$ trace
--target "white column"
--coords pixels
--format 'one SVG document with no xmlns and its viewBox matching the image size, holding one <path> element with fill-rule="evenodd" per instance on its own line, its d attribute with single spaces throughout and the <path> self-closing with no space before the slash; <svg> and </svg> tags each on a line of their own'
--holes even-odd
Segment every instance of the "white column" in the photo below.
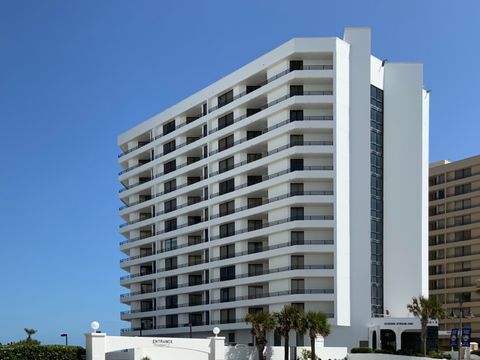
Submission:
<svg viewBox="0 0 480 360">
<path fill-rule="evenodd" d="M 105 360 L 106 340 L 106 333 L 85 333 L 86 341 L 86 348 L 87 360 Z"/>
<path fill-rule="evenodd" d="M 209 337 L 210 341 L 211 341 L 210 345 L 211 351 L 209 359 L 212 360 L 224 360 L 225 358 L 225 351 L 224 349 L 225 337 Z"/>
</svg>

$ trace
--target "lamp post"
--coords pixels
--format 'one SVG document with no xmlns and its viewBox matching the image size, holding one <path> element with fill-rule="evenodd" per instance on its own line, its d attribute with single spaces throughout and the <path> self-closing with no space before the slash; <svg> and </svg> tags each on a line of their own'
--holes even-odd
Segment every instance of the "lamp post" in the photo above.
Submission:
<svg viewBox="0 0 480 360">
<path fill-rule="evenodd" d="M 188 326 L 190 329 L 190 340 L 192 337 L 192 324 L 190 321 L 189 323 L 184 325 L 184 326 Z"/>
<path fill-rule="evenodd" d="M 461 354 L 463 331 L 463 312 L 464 294 L 462 293 L 458 296 L 459 310 L 459 325 L 457 339 L 458 337 L 458 355 L 457 359 L 460 360 L 461 358 Z M 452 308 L 451 314 L 451 318 L 455 318 L 456 316 L 454 311 Z M 468 317 L 472 317 L 474 316 L 470 313 Z"/>
<path fill-rule="evenodd" d="M 65 346 L 68 346 L 68 335 L 67 333 L 63 333 L 62 335 L 61 333 L 61 337 L 65 337 Z"/>
</svg>

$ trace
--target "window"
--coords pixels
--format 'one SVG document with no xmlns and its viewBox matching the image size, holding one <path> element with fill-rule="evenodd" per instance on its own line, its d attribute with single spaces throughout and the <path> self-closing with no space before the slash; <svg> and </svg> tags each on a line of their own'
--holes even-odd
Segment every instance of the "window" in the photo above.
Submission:
<svg viewBox="0 0 480 360">
<path fill-rule="evenodd" d="M 169 232 L 177 229 L 177 219 L 175 218 L 173 219 L 165 220 L 164 226 L 164 230 L 165 232 Z"/>
<path fill-rule="evenodd" d="M 178 314 L 174 314 L 172 315 L 166 315 L 165 319 L 166 323 L 166 327 L 169 328 L 174 328 L 178 327 Z"/>
<path fill-rule="evenodd" d="M 173 140 L 169 142 L 164 144 L 163 147 L 163 155 L 167 154 L 175 150 L 175 145 L 176 147 L 175 140 Z"/>
<path fill-rule="evenodd" d="M 292 255 L 291 258 L 291 265 L 292 269 L 303 269 L 304 267 L 304 256 L 302 255 Z"/>
<path fill-rule="evenodd" d="M 220 323 L 224 324 L 227 323 L 234 323 L 235 321 L 235 309 L 222 309 L 220 312 Z"/>
<path fill-rule="evenodd" d="M 228 267 L 224 267 L 220 268 L 220 281 L 223 281 L 235 279 L 235 266 L 226 266 Z"/>
<path fill-rule="evenodd" d="M 290 215 L 292 220 L 304 220 L 304 208 L 302 207 L 292 207 L 290 210 Z"/>
<path fill-rule="evenodd" d="M 290 96 L 292 96 L 303 95 L 304 91 L 303 90 L 303 85 L 291 85 L 290 88 Z"/>
<path fill-rule="evenodd" d="M 218 118 L 218 128 L 219 130 L 224 128 L 228 126 L 233 124 L 234 120 L 234 116 L 233 112 Z"/>
<path fill-rule="evenodd" d="M 229 103 L 233 101 L 233 90 L 231 90 L 223 94 L 218 97 L 218 108 L 222 107 Z"/>
<path fill-rule="evenodd" d="M 304 119 L 304 115 L 303 110 L 290 110 L 290 122 L 297 121 L 305 120 Z"/>
<path fill-rule="evenodd" d="M 235 223 L 233 222 L 229 223 L 220 225 L 219 229 L 220 231 L 220 238 L 228 237 L 229 236 L 233 236 L 235 233 Z"/>
<path fill-rule="evenodd" d="M 247 202 L 248 204 L 248 208 L 252 208 L 254 207 L 261 206 L 263 202 L 262 198 L 248 198 Z"/>
<path fill-rule="evenodd" d="M 300 294 L 304 292 L 305 288 L 305 280 L 303 279 L 292 279 L 291 281 L 291 285 L 292 293 L 296 294 Z"/>
<path fill-rule="evenodd" d="M 471 184 L 462 184 L 464 185 L 455 186 L 454 191 L 455 191 L 455 195 L 459 195 L 467 193 L 471 191 Z"/>
<path fill-rule="evenodd" d="M 197 236 L 189 235 L 188 240 L 188 244 L 189 246 L 201 243 L 202 241 L 201 236 Z"/>
<path fill-rule="evenodd" d="M 250 130 L 248 131 L 247 132 L 247 140 L 250 140 L 256 138 L 258 136 L 262 135 L 262 131 L 260 130 Z"/>
<path fill-rule="evenodd" d="M 455 210 L 458 210 L 467 209 L 471 207 L 471 199 L 464 199 L 466 200 L 455 201 L 454 206 Z"/>
<path fill-rule="evenodd" d="M 219 173 L 222 173 L 230 170 L 234 168 L 234 158 L 232 155 L 232 157 L 219 161 Z"/>
<path fill-rule="evenodd" d="M 171 238 L 173 239 L 166 239 L 164 242 L 165 250 L 168 251 L 173 250 L 177 248 L 177 239 L 175 238 Z"/>
<path fill-rule="evenodd" d="M 174 159 L 164 164 L 164 174 L 167 174 L 176 170 L 176 160 Z"/>
<path fill-rule="evenodd" d="M 303 61 L 301 60 L 291 60 L 290 63 L 290 71 L 301 70 L 303 69 Z"/>
<path fill-rule="evenodd" d="M 164 183 L 164 193 L 168 193 L 173 191 L 176 190 L 176 179 L 175 179 L 168 181 Z"/>
<path fill-rule="evenodd" d="M 290 159 L 290 170 L 292 171 L 303 170 L 304 168 L 304 160 L 302 159 Z"/>
<path fill-rule="evenodd" d="M 261 242 L 249 242 L 248 245 L 248 254 L 251 254 L 261 252 L 263 249 L 263 243 Z"/>
<path fill-rule="evenodd" d="M 190 185 L 198 182 L 202 179 L 198 176 L 190 176 L 188 177 L 187 178 L 187 184 Z"/>
<path fill-rule="evenodd" d="M 292 196 L 299 195 L 303 195 L 304 191 L 304 184 L 302 183 L 291 183 L 290 186 L 290 192 Z"/>
<path fill-rule="evenodd" d="M 189 306 L 193 306 L 202 305 L 202 294 L 200 293 L 192 293 L 190 294 L 189 295 Z"/>
<path fill-rule="evenodd" d="M 170 257 L 165 259 L 165 269 L 166 271 L 171 270 L 173 270 L 177 268 L 177 257 Z"/>
<path fill-rule="evenodd" d="M 250 175 L 248 176 L 247 177 L 247 185 L 249 186 L 262 182 L 262 176 L 260 175 Z"/>
<path fill-rule="evenodd" d="M 471 230 L 465 230 L 463 231 L 456 232 L 455 231 L 454 236 L 455 241 L 460 241 L 467 240 L 471 239 Z"/>
<path fill-rule="evenodd" d="M 219 152 L 227 149 L 233 146 L 234 144 L 234 134 L 230 135 L 218 140 L 218 150 Z"/>
<path fill-rule="evenodd" d="M 255 285 L 257 286 L 248 286 L 248 298 L 251 299 L 255 299 L 260 298 L 264 295 L 263 286 L 259 285 Z"/>
<path fill-rule="evenodd" d="M 200 118 L 198 117 L 200 116 L 187 116 L 186 119 L 186 124 L 189 124 L 194 121 Z"/>
<path fill-rule="evenodd" d="M 225 245 L 220 247 L 220 259 L 224 259 L 231 258 L 235 256 L 235 245 L 233 244 L 228 244 L 230 245 Z"/>
<path fill-rule="evenodd" d="M 221 288 L 220 291 L 220 300 L 221 302 L 225 302 L 234 301 L 235 297 L 235 287 L 229 287 L 227 288 Z"/>
<path fill-rule="evenodd" d="M 186 139 L 186 143 L 187 145 L 192 143 L 200 139 L 201 138 L 197 136 L 195 137 L 187 137 Z"/>
<path fill-rule="evenodd" d="M 246 112 L 246 116 L 248 117 L 253 115 L 261 111 L 261 109 L 257 108 L 247 108 Z"/>
<path fill-rule="evenodd" d="M 194 286 L 202 284 L 202 276 L 200 275 L 189 275 L 189 282 L 188 280 L 189 286 Z"/>
<path fill-rule="evenodd" d="M 169 200 L 164 203 L 164 213 L 167 213 L 176 210 L 177 206 L 176 198 L 174 199 Z"/>
<path fill-rule="evenodd" d="M 230 192 L 234 191 L 234 179 L 232 178 L 219 183 L 219 194 L 221 195 Z"/>
<path fill-rule="evenodd" d="M 262 220 L 248 220 L 248 231 L 252 231 L 262 229 L 263 225 L 263 224 Z"/>
<path fill-rule="evenodd" d="M 456 180 L 471 176 L 471 168 L 464 168 L 466 169 L 462 169 L 455 171 L 455 180 Z"/>
<path fill-rule="evenodd" d="M 188 196 L 187 200 L 187 204 L 190 205 L 197 204 L 195 203 L 201 202 L 201 197 L 199 196 Z"/>
<path fill-rule="evenodd" d="M 247 154 L 247 163 L 249 163 L 258 160 L 262 158 L 262 154 L 260 153 L 249 153 L 251 154 Z"/>
<path fill-rule="evenodd" d="M 291 243 L 294 245 L 299 245 L 304 244 L 304 232 L 302 231 L 292 231 L 290 235 Z"/>
<path fill-rule="evenodd" d="M 191 326 L 199 326 L 204 325 L 202 319 L 202 313 L 190 313 L 189 316 L 189 323 L 193 325 Z"/>
<path fill-rule="evenodd" d="M 261 264 L 248 264 L 248 276 L 255 276 L 262 275 L 263 273 L 263 265 Z"/>
<path fill-rule="evenodd" d="M 172 289 L 176 289 L 178 286 L 178 280 L 177 276 L 171 276 L 165 278 L 165 286 L 166 290 Z"/>
<path fill-rule="evenodd" d="M 178 308 L 178 296 L 176 295 L 172 295 L 170 296 L 166 296 L 165 299 L 166 309 Z"/>
<path fill-rule="evenodd" d="M 232 344 L 235 343 L 235 334 L 234 332 L 230 332 L 229 334 L 228 332 L 228 343 Z"/>
<path fill-rule="evenodd" d="M 202 221 L 201 216 L 188 216 L 188 224 L 189 226 L 200 223 Z"/>
<path fill-rule="evenodd" d="M 200 157 L 187 157 L 187 165 L 193 164 L 194 163 L 200 160 Z"/>
<path fill-rule="evenodd" d="M 303 135 L 290 135 L 290 146 L 294 146 L 303 145 L 304 143 L 304 139 Z"/>
<path fill-rule="evenodd" d="M 247 85 L 246 88 L 246 92 L 247 94 L 256 90 L 257 89 L 258 89 L 262 86 L 256 85 Z"/>
<path fill-rule="evenodd" d="M 219 212 L 220 216 L 223 216 L 234 213 L 235 211 L 234 206 L 235 202 L 236 201 L 233 200 L 220 204 L 219 208 Z"/>
<path fill-rule="evenodd" d="M 163 125 L 163 135 L 165 135 L 174 131 L 175 129 L 175 120 L 173 120 Z"/>
</svg>

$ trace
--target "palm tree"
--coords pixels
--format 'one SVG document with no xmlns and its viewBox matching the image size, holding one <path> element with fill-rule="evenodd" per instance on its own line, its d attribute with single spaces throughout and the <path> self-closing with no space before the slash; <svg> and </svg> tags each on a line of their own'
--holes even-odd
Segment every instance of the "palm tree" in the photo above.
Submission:
<svg viewBox="0 0 480 360">
<path fill-rule="evenodd" d="M 429 319 L 440 319 L 445 317 L 445 312 L 441 305 L 435 297 L 428 298 L 423 296 L 419 296 L 418 298 L 412 297 L 412 303 L 407 305 L 408 311 L 416 317 L 420 319 L 421 325 L 421 336 L 422 352 L 425 356 L 426 352 L 426 341 L 427 327 Z"/>
<path fill-rule="evenodd" d="M 26 341 L 28 342 L 32 340 L 31 336 L 35 334 L 36 332 L 37 334 L 37 330 L 30 328 L 24 328 L 24 330 L 27 334 L 28 335 Z"/>
<path fill-rule="evenodd" d="M 273 314 L 277 324 L 276 326 L 276 330 L 280 335 L 284 337 L 284 359 L 287 360 L 289 359 L 289 334 L 291 330 L 301 330 L 302 326 L 301 321 L 301 312 L 298 308 L 291 305 L 285 305 L 283 309 L 279 312 Z"/>
<path fill-rule="evenodd" d="M 310 311 L 304 314 L 303 314 L 301 322 L 302 323 L 301 330 L 302 334 L 307 331 L 310 339 L 311 345 L 311 360 L 316 360 L 315 343 L 317 335 L 325 337 L 329 335 L 331 331 L 331 327 L 329 323 L 325 314 L 318 312 Z"/>
<path fill-rule="evenodd" d="M 267 332 L 272 331 L 275 327 L 275 320 L 271 314 L 262 311 L 251 313 L 246 314 L 245 321 L 253 326 L 252 327 L 251 331 L 255 338 L 255 344 L 257 348 L 259 360 L 264 360 L 263 352 L 267 343 Z"/>
</svg>

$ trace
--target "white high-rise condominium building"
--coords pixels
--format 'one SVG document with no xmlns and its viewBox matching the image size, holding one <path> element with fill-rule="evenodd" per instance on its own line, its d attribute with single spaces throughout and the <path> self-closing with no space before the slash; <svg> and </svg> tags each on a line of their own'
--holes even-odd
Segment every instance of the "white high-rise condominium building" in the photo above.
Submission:
<svg viewBox="0 0 480 360">
<path fill-rule="evenodd" d="M 355 346 L 379 343 L 382 331 L 400 325 L 391 319 L 408 317 L 406 306 L 412 297 L 428 293 L 427 269 L 428 143 L 428 94 L 423 89 L 422 64 L 382 61 L 371 55 L 371 37 L 369 28 L 346 28 L 343 40 L 335 37 L 293 39 L 159 114 L 120 135 L 117 141 L 123 153 L 119 157 L 122 207 L 119 212 L 125 222 L 119 231 L 125 238 L 119 246 L 126 256 L 120 267 L 129 274 L 121 278 L 121 285 L 129 290 L 120 300 L 131 308 L 120 316 L 132 325 L 123 334 L 151 336 L 209 336 L 213 327 L 218 325 L 229 342 L 252 343 L 250 328 L 244 321 L 246 313 L 261 310 L 271 312 L 280 311 L 286 303 L 327 314 L 334 329 L 325 344 Z M 271 333 L 270 344 L 279 344 L 280 338 Z M 303 339 L 292 336 L 291 344 L 301 344 Z"/>
</svg>

